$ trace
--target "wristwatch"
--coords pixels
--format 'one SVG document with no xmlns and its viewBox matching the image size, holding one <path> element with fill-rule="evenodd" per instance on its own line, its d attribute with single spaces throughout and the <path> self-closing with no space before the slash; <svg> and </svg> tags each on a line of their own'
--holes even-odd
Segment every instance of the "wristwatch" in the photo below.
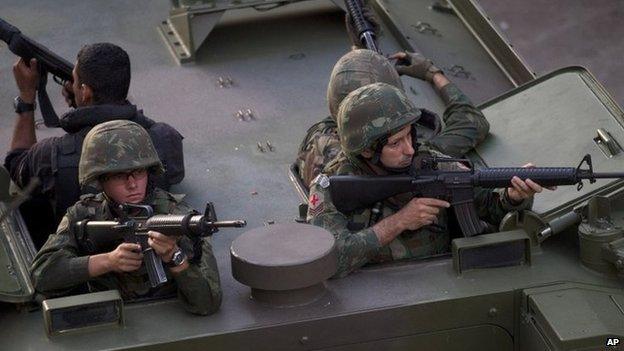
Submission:
<svg viewBox="0 0 624 351">
<path fill-rule="evenodd" d="M 15 98 L 13 103 L 15 111 L 18 114 L 22 114 L 20 113 L 34 111 L 36 107 L 36 102 L 30 103 L 28 103 L 21 99 L 21 97 L 17 96 Z"/>
<path fill-rule="evenodd" d="M 182 249 L 178 247 L 173 253 L 171 261 L 167 263 L 167 267 L 171 268 L 179 266 L 184 263 L 187 258 L 186 254 L 182 251 Z"/>
</svg>

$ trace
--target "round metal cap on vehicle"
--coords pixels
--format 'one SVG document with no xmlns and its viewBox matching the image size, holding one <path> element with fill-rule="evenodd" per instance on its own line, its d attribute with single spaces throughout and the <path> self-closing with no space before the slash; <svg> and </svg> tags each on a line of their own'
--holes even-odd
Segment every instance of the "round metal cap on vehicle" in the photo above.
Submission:
<svg viewBox="0 0 624 351">
<path fill-rule="evenodd" d="M 314 301 L 321 297 L 325 291 L 324 281 L 334 275 L 337 269 L 337 253 L 333 235 L 323 228 L 306 224 L 288 223 L 256 228 L 245 232 L 232 243 L 230 251 L 233 277 L 238 281 L 252 288 L 251 294 L 253 299 L 272 306 L 283 307 L 303 305 Z"/>
</svg>

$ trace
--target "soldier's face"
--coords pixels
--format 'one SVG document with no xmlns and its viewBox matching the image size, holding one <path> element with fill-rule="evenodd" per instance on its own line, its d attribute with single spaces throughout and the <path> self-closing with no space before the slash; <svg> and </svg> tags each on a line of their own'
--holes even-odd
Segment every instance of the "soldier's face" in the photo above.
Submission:
<svg viewBox="0 0 624 351">
<path fill-rule="evenodd" d="M 412 146 L 411 126 L 407 125 L 398 132 L 389 137 L 387 143 L 382 149 L 380 159 L 381 163 L 386 167 L 391 168 L 402 168 L 410 165 L 415 151 Z"/>
<path fill-rule="evenodd" d="M 100 182 L 105 193 L 111 198 L 118 203 L 140 203 L 145 197 L 148 175 L 147 169 L 141 169 L 128 172 L 107 174 Z"/>
</svg>

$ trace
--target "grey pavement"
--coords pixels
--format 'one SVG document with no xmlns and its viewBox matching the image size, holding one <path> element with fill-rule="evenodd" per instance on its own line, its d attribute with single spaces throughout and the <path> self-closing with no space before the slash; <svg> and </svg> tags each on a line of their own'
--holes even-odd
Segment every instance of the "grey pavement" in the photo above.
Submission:
<svg viewBox="0 0 624 351">
<path fill-rule="evenodd" d="M 614 97 L 620 106 L 624 105 L 624 25 L 624 0 L 562 0 L 558 1 L 546 0 L 478 0 L 482 7 L 512 43 L 517 51 L 538 74 L 543 74 L 563 66 L 580 65 L 589 69 Z"/>
</svg>

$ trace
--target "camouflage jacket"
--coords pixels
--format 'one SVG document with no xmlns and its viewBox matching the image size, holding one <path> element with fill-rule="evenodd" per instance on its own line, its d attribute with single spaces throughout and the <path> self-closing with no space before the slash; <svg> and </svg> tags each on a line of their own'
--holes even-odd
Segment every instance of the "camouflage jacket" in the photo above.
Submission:
<svg viewBox="0 0 624 351">
<path fill-rule="evenodd" d="M 432 112 L 423 110 L 423 117 L 418 123 L 418 140 L 422 140 L 424 144 L 445 154 L 454 157 L 463 157 L 466 153 L 484 140 L 489 132 L 489 124 L 479 109 L 474 106 L 468 97 L 452 83 L 442 88 L 440 94 L 446 105 L 443 119 L 445 126 L 440 130 L 439 117 Z M 333 117 L 327 117 L 309 128 L 299 148 L 297 162 L 299 175 L 307 187 L 312 181 L 332 159 L 336 157 L 340 151 L 340 141 L 337 132 L 337 125 Z"/>
<path fill-rule="evenodd" d="M 190 267 L 174 276 L 165 266 L 168 282 L 156 288 L 151 288 L 144 265 L 136 272 L 115 273 L 111 272 L 95 278 L 89 278 L 88 267 L 89 257 L 77 237 L 72 224 L 84 219 L 99 220 L 110 220 L 115 219 L 104 193 L 85 195 L 73 206 L 68 209 L 55 234 L 50 235 L 42 249 L 37 253 L 31 268 L 31 275 L 36 291 L 46 296 L 57 296 L 66 294 L 74 289 L 87 284 L 89 291 L 97 291 L 118 289 L 124 299 L 134 299 L 152 297 L 170 296 L 176 293 L 186 309 L 192 313 L 205 315 L 215 312 L 220 305 L 222 296 L 218 271 L 211 244 L 208 238 L 201 240 L 201 258 L 197 260 L 190 260 Z M 156 187 L 144 203 L 152 206 L 155 214 L 186 214 L 194 211 L 186 203 L 176 200 L 173 195 Z M 187 236 L 180 238 L 179 246 L 191 257 L 193 243 Z"/>
<path fill-rule="evenodd" d="M 340 213 L 333 204 L 329 190 L 329 183 L 326 177 L 332 175 L 368 175 L 373 174 L 368 170 L 364 170 L 353 164 L 342 153 L 324 169 L 325 174 L 319 175 L 311 185 L 308 209 L 308 223 L 328 229 L 335 236 L 339 259 L 337 277 L 343 276 L 368 263 L 375 263 L 414 258 L 422 258 L 448 252 L 451 238 L 447 210 L 442 209 L 438 217 L 438 223 L 426 226 L 414 231 L 404 231 L 386 246 L 381 246 L 372 226 L 384 218 L 395 214 L 410 200 L 410 196 L 396 196 L 365 210 L 348 213 Z M 490 224 L 498 225 L 506 213 L 510 211 L 527 209 L 531 207 L 533 201 L 527 200 L 518 205 L 512 205 L 507 198 L 505 189 L 488 189 L 476 188 L 474 201 L 479 217 Z M 441 154 L 424 148 L 418 154 L 430 153 Z"/>
</svg>

